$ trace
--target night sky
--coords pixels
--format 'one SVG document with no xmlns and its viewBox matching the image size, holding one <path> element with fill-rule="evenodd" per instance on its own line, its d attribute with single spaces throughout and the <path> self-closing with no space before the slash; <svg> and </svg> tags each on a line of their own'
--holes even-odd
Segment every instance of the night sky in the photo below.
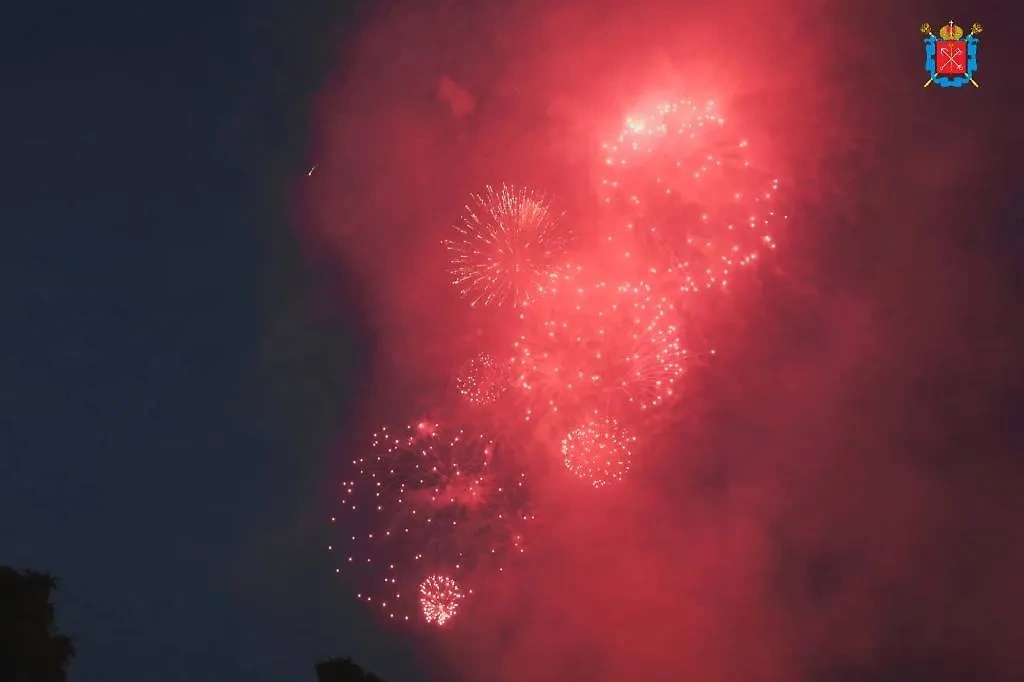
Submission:
<svg viewBox="0 0 1024 682">
<path fill-rule="evenodd" d="M 71 9 L 24 5 L 3 28 L 2 66 L 5 175 L 0 280 L 2 402 L 0 504 L 0 563 L 51 571 L 61 579 L 57 622 L 79 642 L 72 679 L 312 679 L 317 658 L 363 649 L 368 625 L 336 611 L 339 604 L 315 529 L 293 541 L 306 496 L 326 495 L 317 482 L 316 440 L 329 430 L 303 411 L 308 450 L 300 452 L 282 415 L 287 399 L 326 404 L 321 420 L 356 392 L 358 357 L 338 350 L 353 344 L 344 329 L 306 313 L 307 288 L 289 251 L 290 183 L 304 175 L 309 97 L 331 66 L 332 27 L 344 26 L 344 14 L 327 3 L 297 3 L 279 11 L 269 3 L 193 3 L 161 9 L 129 2 L 101 2 Z M 313 385 L 279 392 L 279 346 L 268 331 L 281 313 L 333 355 L 284 359 L 291 373 L 308 371 Z M 371 650 L 359 656 L 386 672 L 390 666 Z"/>
<path fill-rule="evenodd" d="M 360 174 L 409 179 L 408 204 L 445 216 L 495 156 L 473 155 L 475 140 L 541 124 L 520 110 L 501 119 L 507 92 L 480 73 L 498 63 L 518 98 L 545 97 L 544 68 L 526 68 L 493 15 L 471 14 L 503 40 L 487 61 L 458 57 L 487 38 L 456 39 L 461 28 L 422 42 L 423 64 L 400 61 L 417 51 L 381 12 L 373 39 L 356 43 L 369 14 L 338 2 L 181 3 L 156 10 L 134 2 L 102 2 L 60 11 L 25 4 L 5 20 L 0 47 L 4 168 L 0 269 L 0 564 L 50 571 L 60 579 L 56 622 L 78 642 L 71 680 L 243 680 L 269 682 L 312 680 L 317 659 L 350 655 L 390 682 L 421 680 L 408 638 L 387 635 L 344 594 L 325 552 L 329 506 L 341 445 L 390 402 L 370 389 L 372 367 L 405 389 L 431 381 L 408 370 L 411 330 L 426 323 L 421 299 L 408 295 L 375 319 L 371 303 L 410 286 L 407 278 L 373 272 L 421 261 L 407 255 L 436 236 L 423 230 L 385 267 L 376 256 L 393 236 L 409 237 L 412 208 L 383 216 L 379 231 L 353 238 L 374 205 L 403 203 Z M 864 379 L 843 398 L 863 407 L 869 425 L 832 415 L 805 432 L 783 413 L 774 445 L 794 450 L 767 487 L 767 463 L 746 467 L 740 457 L 684 469 L 703 481 L 702 496 L 728 479 L 779 511 L 780 522 L 829 505 L 842 510 L 790 533 L 771 527 L 776 589 L 787 616 L 745 620 L 734 630 L 738 647 L 757 630 L 800 624 L 778 669 L 799 669 L 810 682 L 938 679 L 992 657 L 994 682 L 1018 664 L 1007 629 L 994 644 L 965 643 L 950 654 L 934 643 L 972 631 L 963 622 L 988 621 L 997 599 L 976 584 L 1000 585 L 1024 559 L 1001 544 L 1019 505 L 1009 493 L 1021 478 L 1018 419 L 1020 286 L 1018 257 L 1024 207 L 1013 192 L 1022 135 L 1009 123 L 1021 107 L 1009 17 L 968 7 L 956 19 L 985 22 L 991 63 L 982 92 L 926 92 L 932 109 L 914 108 L 920 85 L 917 24 L 944 20 L 946 7 L 914 10 L 862 20 L 887 36 L 881 57 L 868 50 L 857 68 L 887 75 L 884 83 L 845 76 L 861 104 L 823 135 L 842 149 L 844 185 L 831 207 L 817 196 L 808 214 L 831 227 L 802 242 L 803 253 L 827 254 L 809 271 L 817 286 L 871 318 L 886 357 L 868 373 L 850 359 L 849 374 L 835 364 L 859 353 L 843 342 L 860 334 L 854 314 L 775 354 L 737 342 L 735 370 L 756 374 L 756 396 L 737 398 L 734 383 L 712 393 L 732 409 L 766 409 L 779 376 L 791 390 Z M 896 594 L 909 611 L 958 585 L 969 595 L 930 612 L 948 617 L 906 654 L 891 642 L 916 626 L 886 613 L 885 626 L 859 628 L 802 613 L 822 607 L 811 593 L 857 564 L 843 548 L 865 546 L 848 514 L 876 493 L 871 521 L 884 528 L 893 499 L 938 499 L 936 509 L 964 509 L 944 551 L 915 553 L 889 572 L 903 577 L 939 563 L 934 585 Z M 507 635 L 471 637 L 464 671 L 471 680 L 502 682 L 486 671 L 509 641 L 504 660 L 555 660 L 541 628 L 513 628 L 508 612 L 493 617 Z M 476 95 L 481 122 L 456 130 L 443 108 L 410 103 L 393 93 L 411 90 L 429 104 L 436 77 L 448 72 Z M 446 199 L 437 166 L 394 163 L 402 148 L 461 169 Z M 352 134 L 358 124 L 380 145 L 381 164 L 350 175 L 345 165 L 378 153 Z M 641 562 L 677 542 L 655 530 L 636 543 Z M 706 431 L 741 450 L 764 436 L 722 426 Z M 892 531 L 930 529 L 947 515 L 906 513 Z M 819 27 L 854 21 L 859 10 L 852 7 L 829 16 L 809 10 L 800 14 Z M 837 454 L 806 468 L 795 466 L 813 442 L 834 444 Z M 831 635 L 861 640 L 802 665 Z M 574 580 L 556 568 L 537 581 L 539 594 Z M 761 308 L 746 333 L 783 334 Z M 601 648 L 603 632 L 574 638 L 574 653 Z M 799 356 L 796 346 L 807 351 L 794 373 L 763 368 Z M 947 142 L 964 175 L 950 180 L 949 156 L 935 151 Z M 867 158 L 886 170 L 875 181 L 857 174 Z M 779 314 L 797 328 L 809 313 L 795 305 Z M 546 622 L 570 629 L 587 619 L 558 613 Z M 905 62 L 888 69 L 900 39 L 913 49 Z M 657 619 L 665 612 L 638 606 L 622 618 Z M 836 610 L 859 603 L 859 587 L 847 587 Z M 346 258 L 315 257 L 335 237 Z M 719 682 L 733 669 L 709 665 L 703 679 Z M 860 467 L 844 464 L 861 445 L 872 453 Z M 356 212 L 344 207 L 344 192 L 367 196 Z M 731 523 L 743 515 L 732 508 L 715 521 L 742 535 Z M 727 22 L 723 17 L 695 18 L 693 31 Z M 893 492 L 926 478 L 928 493 Z M 808 388 L 793 411 L 823 399 Z M 913 464 L 896 470 L 889 455 L 904 452 Z M 859 250 L 878 256 L 870 264 L 843 256 Z M 629 511 L 610 524 L 621 530 L 639 512 Z M 585 602 L 593 596 L 580 587 L 564 598 Z M 720 640 L 708 659 L 731 658 Z M 1020 590 L 1007 588 L 1004 603 L 1019 603 Z M 877 556 L 898 544 L 867 543 Z M 382 119 L 398 127 L 392 136 L 375 127 Z M 855 439 L 867 432 L 881 439 L 873 447 Z M 602 554 L 614 576 L 629 572 Z M 453 660 L 464 654 L 449 644 L 439 646 Z M 908 358 L 921 359 L 923 370 L 906 370 Z M 741 622 L 721 617 L 711 629 Z M 749 570 L 765 565 L 759 550 Z M 977 201 L 955 197 L 966 187 Z"/>
</svg>

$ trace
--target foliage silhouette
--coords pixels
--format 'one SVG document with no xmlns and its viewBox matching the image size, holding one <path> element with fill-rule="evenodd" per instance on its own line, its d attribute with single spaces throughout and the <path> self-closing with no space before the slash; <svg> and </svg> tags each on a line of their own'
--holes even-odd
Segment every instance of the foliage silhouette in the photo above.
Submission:
<svg viewBox="0 0 1024 682">
<path fill-rule="evenodd" d="M 51 575 L 29 571 L 20 572 L 7 567 L 0 567 L 0 682 L 66 682 L 68 666 L 75 653 L 71 638 L 56 633 L 54 621 L 55 612 L 51 599 L 58 582 Z"/>
<path fill-rule="evenodd" d="M 318 682 L 383 682 L 382 679 L 364 670 L 350 659 L 346 658 L 338 658 L 319 662 L 316 667 Z"/>
</svg>

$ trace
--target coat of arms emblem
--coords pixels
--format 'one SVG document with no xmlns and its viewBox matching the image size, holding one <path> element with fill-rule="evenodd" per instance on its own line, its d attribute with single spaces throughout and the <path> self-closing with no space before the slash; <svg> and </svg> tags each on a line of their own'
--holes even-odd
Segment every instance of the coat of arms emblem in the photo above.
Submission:
<svg viewBox="0 0 1024 682">
<path fill-rule="evenodd" d="M 932 33 L 931 25 L 923 23 L 919 30 L 924 34 L 925 60 L 925 70 L 931 75 L 923 87 L 935 84 L 941 88 L 954 87 L 961 87 L 969 83 L 976 87 L 980 87 L 974 76 L 977 70 L 977 53 L 979 41 L 977 37 L 983 29 L 980 23 L 973 23 L 969 33 L 965 36 L 962 28 L 951 20 L 940 28 L 938 37 Z"/>
</svg>

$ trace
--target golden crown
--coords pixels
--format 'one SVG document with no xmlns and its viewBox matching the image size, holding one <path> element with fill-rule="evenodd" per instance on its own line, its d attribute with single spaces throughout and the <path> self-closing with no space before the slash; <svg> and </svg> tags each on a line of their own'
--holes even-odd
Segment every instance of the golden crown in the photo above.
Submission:
<svg viewBox="0 0 1024 682">
<path fill-rule="evenodd" d="M 953 20 L 951 20 L 939 30 L 939 35 L 942 40 L 960 40 L 964 34 L 964 30 L 953 22 Z"/>
</svg>

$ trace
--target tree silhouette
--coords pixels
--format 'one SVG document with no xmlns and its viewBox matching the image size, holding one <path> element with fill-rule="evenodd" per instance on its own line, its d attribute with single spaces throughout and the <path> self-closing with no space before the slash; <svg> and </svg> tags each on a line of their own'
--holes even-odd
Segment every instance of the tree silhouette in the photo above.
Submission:
<svg viewBox="0 0 1024 682">
<path fill-rule="evenodd" d="M 68 666 L 75 652 L 71 639 L 55 632 L 54 609 L 51 598 L 58 582 L 51 575 L 30 571 L 20 572 L 7 567 L 0 567 L 0 682 L 66 682 Z"/>
<path fill-rule="evenodd" d="M 381 678 L 365 671 L 350 659 L 346 658 L 339 658 L 319 662 L 316 667 L 318 682 L 384 682 Z"/>
</svg>

